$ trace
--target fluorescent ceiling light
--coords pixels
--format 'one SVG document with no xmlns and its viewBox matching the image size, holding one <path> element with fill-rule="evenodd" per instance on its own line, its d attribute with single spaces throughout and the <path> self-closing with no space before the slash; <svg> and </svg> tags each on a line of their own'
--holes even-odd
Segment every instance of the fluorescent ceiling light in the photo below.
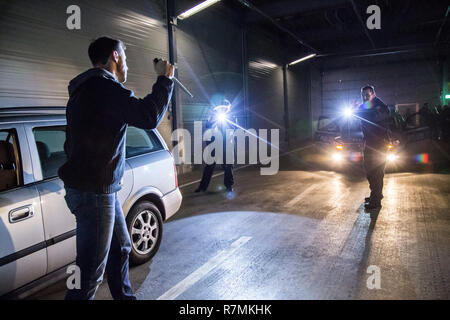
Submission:
<svg viewBox="0 0 450 320">
<path fill-rule="evenodd" d="M 258 60 L 256 61 L 250 61 L 249 64 L 250 67 L 256 69 L 274 69 L 278 67 L 276 64 L 263 60 Z"/>
<path fill-rule="evenodd" d="M 220 1 L 222 0 L 207 0 L 190 9 L 184 12 L 177 17 L 178 19 L 182 20 L 191 16 L 195 14 Z"/>
<path fill-rule="evenodd" d="M 302 58 L 292 62 L 287 65 L 290 66 L 291 66 L 298 63 L 311 58 L 315 57 L 318 54 L 311 54 Z"/>
</svg>

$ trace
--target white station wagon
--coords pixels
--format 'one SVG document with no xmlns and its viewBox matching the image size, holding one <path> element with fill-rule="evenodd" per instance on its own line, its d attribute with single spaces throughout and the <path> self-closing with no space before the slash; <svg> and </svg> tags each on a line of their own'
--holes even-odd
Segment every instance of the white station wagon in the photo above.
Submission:
<svg viewBox="0 0 450 320">
<path fill-rule="evenodd" d="M 0 109 L 0 297 L 22 297 L 66 276 L 66 267 L 75 261 L 76 253 L 75 231 L 76 227 L 75 217 L 69 210 L 64 199 L 65 193 L 63 182 L 57 175 L 58 168 L 67 160 L 64 148 L 66 124 L 65 107 L 24 107 Z M 126 135 L 126 166 L 121 189 L 118 193 L 132 241 L 131 264 L 139 264 L 150 260 L 158 250 L 162 235 L 162 223 L 179 210 L 182 198 L 178 185 L 174 160 L 167 146 L 157 130 L 145 130 L 129 126 Z"/>
</svg>

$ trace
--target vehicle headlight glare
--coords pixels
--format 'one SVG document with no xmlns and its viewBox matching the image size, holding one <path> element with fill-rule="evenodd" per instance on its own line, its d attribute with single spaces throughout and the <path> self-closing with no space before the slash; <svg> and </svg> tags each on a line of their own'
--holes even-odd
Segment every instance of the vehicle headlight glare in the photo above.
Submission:
<svg viewBox="0 0 450 320">
<path fill-rule="evenodd" d="M 343 157 L 341 153 L 335 153 L 332 155 L 332 159 L 337 162 L 341 161 Z"/>
<path fill-rule="evenodd" d="M 395 154 L 388 154 L 386 157 L 387 161 L 392 162 L 396 161 L 397 157 Z"/>
</svg>

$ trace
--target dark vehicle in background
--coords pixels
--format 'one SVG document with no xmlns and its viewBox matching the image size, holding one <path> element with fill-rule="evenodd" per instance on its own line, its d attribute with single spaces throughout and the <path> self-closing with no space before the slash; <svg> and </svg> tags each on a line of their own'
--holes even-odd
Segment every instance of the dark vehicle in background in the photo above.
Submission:
<svg viewBox="0 0 450 320">
<path fill-rule="evenodd" d="M 443 136 L 438 126 L 433 125 L 431 118 L 422 112 L 412 114 L 405 118 L 391 109 L 390 136 L 390 141 L 386 141 L 386 172 L 430 167 L 434 163 L 446 162 L 444 149 L 448 149 L 448 145 L 439 138 Z M 319 117 L 318 126 L 315 136 L 314 141 L 320 155 L 318 159 L 321 165 L 332 170 L 363 168 L 363 157 L 364 143 L 359 120 L 340 116 L 330 116 L 324 115 Z"/>
<path fill-rule="evenodd" d="M 319 117 L 318 128 L 315 134 L 315 144 L 320 154 L 319 159 L 320 162 L 327 167 L 335 170 L 344 168 L 350 166 L 362 166 L 362 154 L 364 146 L 363 137 L 359 122 L 358 120 L 349 120 L 338 117 L 328 116 L 324 115 Z"/>
</svg>

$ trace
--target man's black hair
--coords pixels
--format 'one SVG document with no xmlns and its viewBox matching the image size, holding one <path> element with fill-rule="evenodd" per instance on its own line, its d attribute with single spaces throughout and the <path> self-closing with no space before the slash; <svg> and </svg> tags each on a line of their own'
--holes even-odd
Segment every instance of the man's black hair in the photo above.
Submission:
<svg viewBox="0 0 450 320">
<path fill-rule="evenodd" d="M 363 92 L 365 90 L 369 90 L 373 93 L 375 93 L 375 91 L 374 86 L 370 85 L 365 85 L 365 86 L 361 88 L 361 92 Z"/>
<path fill-rule="evenodd" d="M 126 48 L 122 41 L 106 37 L 100 37 L 92 42 L 89 47 L 88 52 L 91 62 L 94 66 L 98 64 L 106 64 L 110 56 L 114 50 L 119 51 L 121 47 L 124 51 Z"/>
</svg>

